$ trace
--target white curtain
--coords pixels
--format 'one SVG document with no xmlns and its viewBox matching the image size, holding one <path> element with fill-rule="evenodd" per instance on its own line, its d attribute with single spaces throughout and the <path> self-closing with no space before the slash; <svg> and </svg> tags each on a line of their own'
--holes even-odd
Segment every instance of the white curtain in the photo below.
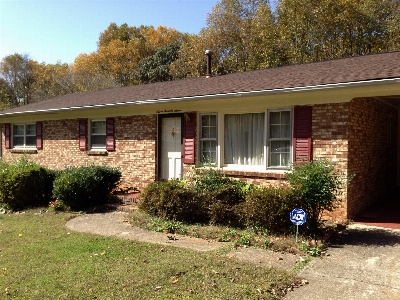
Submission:
<svg viewBox="0 0 400 300">
<path fill-rule="evenodd" d="M 265 113 L 253 113 L 251 114 L 245 114 L 225 115 L 224 134 L 224 163 L 227 164 L 250 165 L 262 165 L 264 161 L 263 156 L 264 130 L 264 125 Z"/>
</svg>

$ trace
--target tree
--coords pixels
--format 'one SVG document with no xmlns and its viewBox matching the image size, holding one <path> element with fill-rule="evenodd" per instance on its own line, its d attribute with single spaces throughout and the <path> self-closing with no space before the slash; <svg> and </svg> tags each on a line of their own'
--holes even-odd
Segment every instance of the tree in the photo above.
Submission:
<svg viewBox="0 0 400 300">
<path fill-rule="evenodd" d="M 33 65 L 31 60 L 27 54 L 15 54 L 4 57 L 0 64 L 0 77 L 7 82 L 9 87 L 9 91 L 13 94 L 12 99 L 16 100 L 15 105 L 17 106 L 31 103 L 32 94 L 32 86 L 34 79 L 32 72 Z"/>
<path fill-rule="evenodd" d="M 33 62 L 32 74 L 35 80 L 32 86 L 33 90 L 32 97 L 35 101 L 39 101 L 50 98 L 73 92 L 75 90 L 72 88 L 67 88 L 60 83 L 60 78 L 64 77 L 68 71 L 69 66 L 66 64 L 56 63 L 58 64 L 49 64 Z"/>
<path fill-rule="evenodd" d="M 163 47 L 155 51 L 153 55 L 145 58 L 140 61 L 136 70 L 136 75 L 140 83 L 152 83 L 162 81 L 168 81 L 173 79 L 173 76 L 169 72 L 169 67 L 173 61 L 175 61 L 178 55 L 179 45 L 175 44 L 168 44 Z"/>
<path fill-rule="evenodd" d="M 208 32 L 214 36 L 214 40 L 218 42 L 216 45 L 217 49 L 211 49 L 220 55 L 221 63 L 225 72 L 231 72 L 244 71 L 257 68 L 263 65 L 262 60 L 267 59 L 262 53 L 256 50 L 266 46 L 268 53 L 268 46 L 261 42 L 269 41 L 259 35 L 261 25 L 264 34 L 267 36 L 272 33 L 273 28 L 272 24 L 273 20 L 268 1 L 264 0 L 222 0 L 213 8 L 212 13 L 207 17 Z"/>
<path fill-rule="evenodd" d="M 94 74 L 101 74 L 112 79 L 122 86 L 126 86 L 140 83 L 136 77 L 135 70 L 141 60 L 154 54 L 156 50 L 168 44 L 179 44 L 182 36 L 177 30 L 161 26 L 156 27 L 150 26 L 130 27 L 126 24 L 119 26 L 112 22 L 107 29 L 100 34 L 97 51 L 88 55 L 82 54 L 75 59 L 74 66 L 78 72 L 83 72 Z"/>
<path fill-rule="evenodd" d="M 223 0 L 214 7 L 207 20 L 207 27 L 202 29 L 198 35 L 187 35 L 182 38 L 182 42 L 177 60 L 171 66 L 170 71 L 175 78 L 196 77 L 205 75 L 206 69 L 206 62 L 204 53 L 206 49 L 213 50 L 212 69 L 213 74 L 220 74 L 257 69 L 282 65 L 281 57 L 285 58 L 281 50 L 276 42 L 277 38 L 277 31 L 274 26 L 275 18 L 271 11 L 268 1 L 254 0 Z"/>
<path fill-rule="evenodd" d="M 288 63 L 299 63 L 337 58 L 396 50 L 400 48 L 400 0 L 364 0 L 360 1 L 342 0 L 281 0 L 277 5 L 276 16 L 280 42 L 288 59 Z"/>
<path fill-rule="evenodd" d="M 86 70 L 76 70 L 73 65 L 63 64 L 59 63 L 55 64 L 44 64 L 46 63 L 39 64 L 35 62 L 33 66 L 33 75 L 35 79 L 33 86 L 32 99 L 35 101 L 40 101 L 46 99 L 55 97 L 66 94 L 77 92 L 83 92 L 103 89 L 108 88 L 117 87 L 118 85 L 114 80 L 100 73 L 93 72 L 89 72 Z"/>
<path fill-rule="evenodd" d="M 134 27 L 130 27 L 125 23 L 120 26 L 119 26 L 115 23 L 111 23 L 106 30 L 101 33 L 99 38 L 98 45 L 99 48 L 108 46 L 113 40 L 119 40 L 128 43 L 131 39 L 140 37 L 140 31 L 138 28 Z"/>
<path fill-rule="evenodd" d="M 5 79 L 1 78 L 0 79 L 0 110 L 4 110 L 10 108 L 16 107 L 18 104 L 17 99 L 10 85 Z"/>
<path fill-rule="evenodd" d="M 198 35 L 191 34 L 187 34 L 183 36 L 177 59 L 170 65 L 170 69 L 169 71 L 172 77 L 176 79 L 200 77 L 205 75 L 206 71 L 205 49 L 211 49 L 215 52 L 216 47 L 215 46 L 215 41 L 206 29 L 202 29 Z M 217 70 L 219 54 L 215 53 L 213 55 L 213 74 L 218 74 Z"/>
</svg>

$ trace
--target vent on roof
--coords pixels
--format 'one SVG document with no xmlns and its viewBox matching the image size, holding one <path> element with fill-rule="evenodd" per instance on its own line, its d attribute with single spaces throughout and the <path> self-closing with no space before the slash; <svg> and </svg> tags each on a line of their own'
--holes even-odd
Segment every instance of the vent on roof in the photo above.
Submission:
<svg viewBox="0 0 400 300">
<path fill-rule="evenodd" d="M 205 53 L 207 56 L 207 69 L 206 78 L 208 78 L 212 77 L 211 68 L 211 61 L 212 51 L 210 50 L 206 50 Z"/>
</svg>

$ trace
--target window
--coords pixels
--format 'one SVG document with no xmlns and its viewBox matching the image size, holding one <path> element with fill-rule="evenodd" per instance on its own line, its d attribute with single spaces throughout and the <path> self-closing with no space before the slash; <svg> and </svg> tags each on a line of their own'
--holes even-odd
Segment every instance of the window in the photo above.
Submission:
<svg viewBox="0 0 400 300">
<path fill-rule="evenodd" d="M 218 119 L 218 114 L 201 114 L 199 118 L 199 157 L 202 162 L 217 164 L 222 167 L 234 170 L 247 170 L 262 171 L 268 169 L 283 169 L 289 166 L 292 161 L 293 151 L 293 116 L 294 114 L 292 109 L 275 109 L 259 113 L 229 114 L 224 115 L 223 120 Z M 307 118 L 299 119 L 300 124 L 311 123 L 311 118 L 307 114 Z M 223 137 L 222 141 L 218 140 L 218 129 L 220 126 L 223 133 Z M 221 146 L 222 150 L 221 157 L 218 157 L 218 146 Z"/>
<path fill-rule="evenodd" d="M 13 127 L 13 147 L 21 148 L 30 147 L 36 147 L 36 124 L 34 123 L 32 124 L 14 124 Z"/>
<path fill-rule="evenodd" d="M 264 165 L 264 153 L 265 127 L 264 125 L 265 113 L 251 113 L 247 114 L 237 114 L 225 115 L 224 126 L 224 164 L 245 165 L 250 166 Z"/>
<path fill-rule="evenodd" d="M 201 155 L 200 159 L 202 163 L 208 163 L 215 164 L 217 161 L 217 114 L 209 114 L 205 115 L 200 115 L 201 120 L 200 135 L 200 155 Z"/>
<path fill-rule="evenodd" d="M 90 144 L 92 149 L 102 149 L 106 148 L 106 121 L 104 120 L 92 120 L 91 123 L 91 127 Z"/>
<path fill-rule="evenodd" d="M 288 166 L 290 162 L 291 136 L 291 114 L 290 110 L 282 110 L 278 111 L 269 111 L 268 114 L 269 125 L 268 126 L 269 135 L 268 140 L 268 167 L 284 167 Z"/>
</svg>

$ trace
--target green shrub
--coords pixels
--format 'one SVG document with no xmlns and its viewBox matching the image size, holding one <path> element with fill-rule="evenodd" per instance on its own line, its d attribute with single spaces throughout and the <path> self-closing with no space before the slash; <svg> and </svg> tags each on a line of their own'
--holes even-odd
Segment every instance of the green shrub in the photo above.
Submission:
<svg viewBox="0 0 400 300">
<path fill-rule="evenodd" d="M 0 202 L 6 205 L 12 209 L 21 209 L 31 207 L 36 207 L 46 205 L 50 201 L 51 179 L 51 171 L 47 170 L 34 162 L 27 161 L 25 157 L 21 157 L 21 158 L 10 163 L 3 161 L 0 164 Z"/>
<path fill-rule="evenodd" d="M 289 218 L 290 213 L 294 208 L 300 204 L 298 198 L 294 192 L 290 189 L 270 187 L 266 188 L 254 189 L 247 194 L 244 204 L 243 202 L 241 213 L 242 221 L 246 226 L 266 228 L 269 232 L 280 233 L 288 231 L 291 227 L 293 225 Z"/>
<path fill-rule="evenodd" d="M 339 176 L 335 170 L 335 165 L 325 160 L 315 160 L 308 163 L 302 164 L 296 164 L 291 167 L 291 172 L 287 173 L 288 181 L 293 189 L 299 196 L 301 200 L 302 209 L 306 211 L 307 215 L 307 226 L 312 230 L 318 229 L 321 220 L 322 214 L 324 210 L 331 211 L 336 207 L 338 193 L 343 184 Z"/>
<path fill-rule="evenodd" d="M 224 185 L 218 186 L 215 190 L 211 191 L 207 191 L 203 196 L 207 199 L 209 219 L 211 223 L 223 225 L 238 226 L 240 221 L 240 205 L 244 200 L 244 195 L 240 187 L 233 182 L 231 182 Z"/>
<path fill-rule="evenodd" d="M 170 220 L 190 222 L 199 222 L 204 220 L 205 216 L 203 212 L 201 200 L 193 189 L 185 187 L 182 183 L 176 180 L 171 180 L 169 181 L 157 181 L 149 184 L 140 196 L 139 208 L 151 214 L 159 217 L 165 220 Z"/>
<path fill-rule="evenodd" d="M 220 170 L 208 167 L 210 168 L 203 168 L 195 169 L 191 175 L 189 179 L 191 184 L 196 190 L 205 191 L 214 191 L 220 187 L 227 184 L 231 184 L 234 180 L 230 178 L 225 176 Z"/>
<path fill-rule="evenodd" d="M 111 191 L 117 187 L 121 177 L 121 173 L 118 169 L 106 166 L 91 166 L 87 167 L 70 167 L 60 172 L 54 182 L 53 194 L 56 199 L 62 200 L 64 204 L 68 206 L 73 210 L 84 210 L 107 203 Z"/>
</svg>

